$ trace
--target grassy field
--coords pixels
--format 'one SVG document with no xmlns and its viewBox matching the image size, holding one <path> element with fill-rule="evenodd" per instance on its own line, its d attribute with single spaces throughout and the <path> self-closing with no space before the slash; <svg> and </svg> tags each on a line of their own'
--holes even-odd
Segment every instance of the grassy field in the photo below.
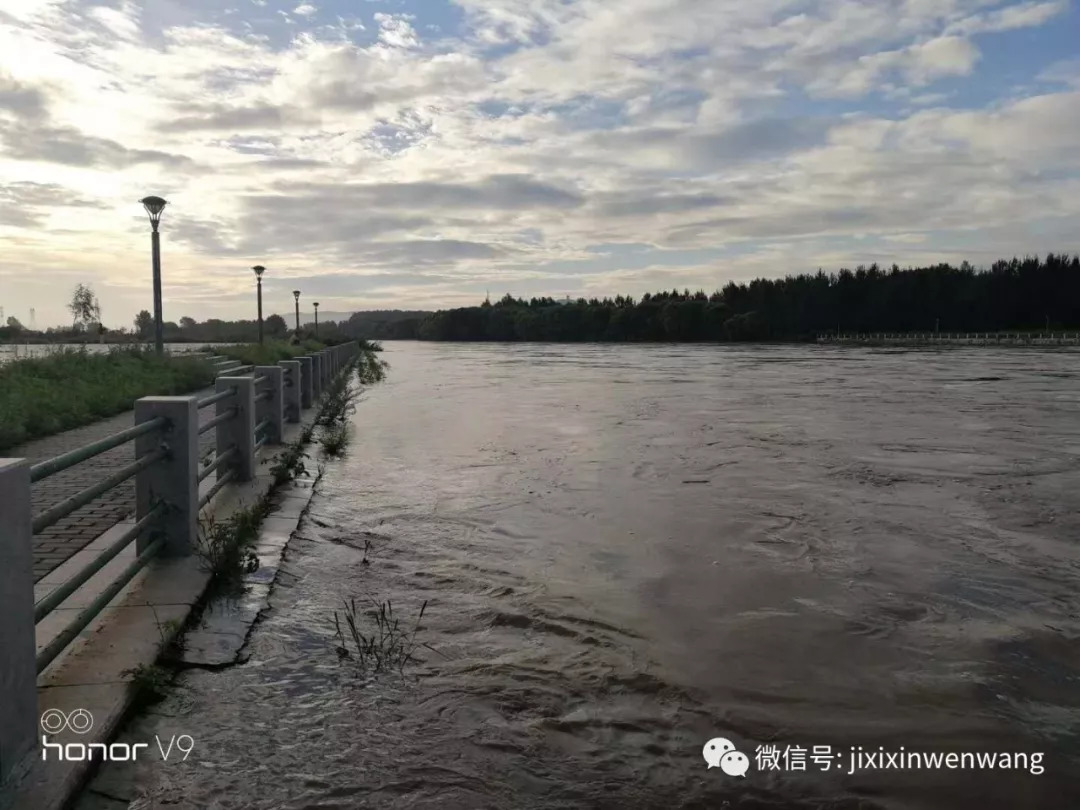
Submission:
<svg viewBox="0 0 1080 810">
<path fill-rule="evenodd" d="M 0 451 L 27 441 L 84 425 L 131 409 L 136 399 L 146 396 L 185 394 L 210 385 L 215 377 L 211 366 L 202 359 L 178 357 L 157 358 L 153 352 L 137 348 L 118 348 L 102 354 L 75 349 L 60 350 L 43 357 L 16 361 L 0 366 Z"/>
</svg>

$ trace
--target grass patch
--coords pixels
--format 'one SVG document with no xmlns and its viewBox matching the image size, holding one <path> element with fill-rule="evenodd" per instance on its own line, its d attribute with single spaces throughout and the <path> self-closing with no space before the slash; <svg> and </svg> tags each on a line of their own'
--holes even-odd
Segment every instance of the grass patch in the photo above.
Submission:
<svg viewBox="0 0 1080 810">
<path fill-rule="evenodd" d="M 158 702 L 166 696 L 173 681 L 174 673 L 171 669 L 161 663 L 139 665 L 122 671 L 121 676 L 131 678 L 131 687 L 134 693 L 136 705 L 144 706 Z M 152 605 L 146 604 L 153 611 L 160 638 L 156 661 L 164 662 L 178 655 L 183 647 L 182 623 L 177 620 L 160 621 Z"/>
<path fill-rule="evenodd" d="M 155 703 L 166 697 L 174 677 L 174 671 L 158 664 L 141 664 L 136 667 L 121 671 L 121 676 L 131 678 L 131 688 L 134 692 L 136 705 L 143 706 Z"/>
<path fill-rule="evenodd" d="M 227 346 L 215 347 L 214 351 L 218 354 L 241 362 L 246 365 L 273 365 L 280 361 L 306 355 L 326 348 L 325 344 L 312 340 L 306 340 L 298 344 L 293 344 L 288 341 L 280 340 L 268 340 L 262 345 L 256 344 L 238 344 Z"/>
<path fill-rule="evenodd" d="M 353 660 L 363 672 L 374 674 L 386 671 L 396 671 L 402 675 L 406 665 L 423 662 L 414 655 L 421 646 L 439 654 L 430 644 L 419 642 L 416 637 L 428 603 L 424 601 L 416 620 L 411 627 L 403 626 L 395 615 L 390 600 L 377 603 L 369 599 L 368 610 L 362 610 L 355 598 L 344 602 L 342 614 L 334 613 L 334 622 L 338 644 L 337 651 L 340 658 Z"/>
<path fill-rule="evenodd" d="M 84 349 L 60 349 L 45 356 L 10 362 L 0 367 L 0 450 L 5 450 L 27 441 L 89 424 L 133 408 L 135 400 L 142 397 L 186 394 L 211 385 L 215 376 L 212 366 L 203 359 L 178 356 L 158 358 L 153 351 L 138 347 L 112 348 L 108 353 L 93 353 Z"/>
</svg>

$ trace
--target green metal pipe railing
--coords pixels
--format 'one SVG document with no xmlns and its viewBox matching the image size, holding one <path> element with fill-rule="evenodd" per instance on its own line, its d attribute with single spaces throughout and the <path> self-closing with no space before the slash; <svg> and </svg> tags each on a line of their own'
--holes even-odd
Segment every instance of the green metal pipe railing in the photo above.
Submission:
<svg viewBox="0 0 1080 810">
<path fill-rule="evenodd" d="M 31 466 L 31 482 L 35 483 L 54 474 L 108 451 L 136 438 L 167 427 L 168 421 L 163 417 L 159 417 L 129 428 L 85 446 Z"/>
<path fill-rule="evenodd" d="M 60 502 L 34 517 L 32 521 L 32 533 L 37 534 L 88 503 L 158 461 L 168 457 L 168 450 L 162 448 L 151 452 L 94 485 Z"/>
<path fill-rule="evenodd" d="M 267 439 L 265 436 L 256 441 L 253 448 L 253 452 L 257 452 L 267 443 Z"/>
<path fill-rule="evenodd" d="M 37 673 L 41 673 L 101 611 L 160 550 L 164 546 L 165 540 L 160 538 L 151 543 L 120 575 L 112 584 L 98 595 L 89 606 L 80 612 L 73 622 L 69 625 L 46 647 L 36 657 Z"/>
<path fill-rule="evenodd" d="M 237 454 L 238 450 L 234 444 L 230 449 L 223 453 L 216 456 L 215 460 L 209 465 L 199 472 L 198 479 L 200 483 L 215 471 L 228 462 Z"/>
<path fill-rule="evenodd" d="M 215 483 L 207 493 L 200 498 L 199 505 L 200 510 L 208 504 L 219 491 L 236 477 L 236 473 L 235 469 L 230 469 Z"/>
<path fill-rule="evenodd" d="M 34 617 L 35 625 L 51 612 L 143 533 L 150 524 L 166 512 L 165 504 L 158 504 L 140 520 L 126 531 L 93 561 L 65 583 L 57 588 L 35 605 Z"/>
<path fill-rule="evenodd" d="M 197 408 L 200 410 L 215 404 L 218 402 L 223 401 L 236 394 L 236 387 L 229 387 L 229 388 L 203 399 L 198 401 Z"/>
<path fill-rule="evenodd" d="M 254 433 L 257 436 L 267 430 L 273 424 L 273 420 L 268 417 L 256 425 Z"/>
<path fill-rule="evenodd" d="M 254 401 L 257 402 L 271 399 L 273 395 L 271 391 L 263 391 L 258 394 L 254 396 Z"/>
<path fill-rule="evenodd" d="M 268 375 L 261 375 L 254 378 L 253 385 L 258 386 L 266 382 L 270 379 Z"/>
<path fill-rule="evenodd" d="M 232 407 L 200 426 L 198 432 L 201 435 L 230 420 L 236 416 L 237 412 L 237 407 Z"/>
</svg>

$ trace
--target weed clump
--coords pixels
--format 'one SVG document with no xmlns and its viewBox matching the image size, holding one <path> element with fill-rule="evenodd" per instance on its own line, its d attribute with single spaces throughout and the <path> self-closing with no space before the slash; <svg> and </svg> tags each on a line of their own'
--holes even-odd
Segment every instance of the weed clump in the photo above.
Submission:
<svg viewBox="0 0 1080 810">
<path fill-rule="evenodd" d="M 343 602 L 344 607 L 341 617 L 335 610 L 334 619 L 338 644 L 336 650 L 340 658 L 353 660 L 363 672 L 373 674 L 388 671 L 396 671 L 401 675 L 407 665 L 422 662 L 414 655 L 418 648 L 423 647 L 440 654 L 428 644 L 417 641 L 416 636 L 428 603 L 424 601 L 416 620 L 411 628 L 403 627 L 400 621 L 394 614 L 391 601 L 377 602 L 369 599 L 370 607 L 366 612 L 359 607 L 354 598 Z"/>
<path fill-rule="evenodd" d="M 227 589 L 238 587 L 243 576 L 258 569 L 259 563 L 253 549 L 258 540 L 260 523 L 272 509 L 269 497 L 262 499 L 253 506 L 239 511 L 224 521 L 217 521 L 212 514 L 200 521 L 196 551 L 212 575 L 212 585 Z"/>
</svg>

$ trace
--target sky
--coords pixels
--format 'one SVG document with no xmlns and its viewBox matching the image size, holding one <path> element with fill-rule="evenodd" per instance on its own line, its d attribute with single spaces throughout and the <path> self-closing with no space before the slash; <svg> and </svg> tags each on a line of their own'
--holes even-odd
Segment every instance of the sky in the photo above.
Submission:
<svg viewBox="0 0 1080 810">
<path fill-rule="evenodd" d="M 983 267 L 997 258 L 1080 249 L 1080 9 L 1070 0 L 394 0 L 0 0 L 0 308 L 27 324 L 33 307 L 38 328 L 71 322 L 65 306 L 76 283 L 87 283 L 98 295 L 107 327 L 130 326 L 137 310 L 153 308 L 149 226 L 138 200 L 150 194 L 168 199 L 161 227 L 165 319 L 254 318 L 254 264 L 263 264 L 265 312 L 290 313 L 293 288 L 328 312 L 389 308 L 430 309 L 477 304 L 486 295 L 600 297 L 686 287 L 711 291 L 729 282 L 876 263 L 906 265 L 968 260 Z"/>
</svg>

